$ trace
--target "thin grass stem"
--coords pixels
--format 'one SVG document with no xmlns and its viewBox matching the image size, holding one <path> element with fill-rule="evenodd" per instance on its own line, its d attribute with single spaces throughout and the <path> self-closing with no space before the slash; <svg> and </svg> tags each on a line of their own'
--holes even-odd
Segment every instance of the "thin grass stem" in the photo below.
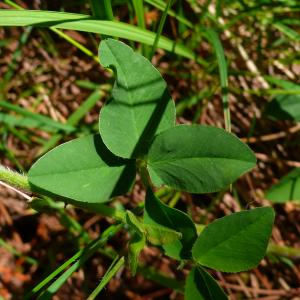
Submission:
<svg viewBox="0 0 300 300">
<path fill-rule="evenodd" d="M 87 299 L 88 300 L 94 300 L 97 296 L 103 289 L 108 283 L 116 274 L 121 268 L 125 263 L 125 259 L 126 258 L 122 257 L 118 260 L 118 256 L 116 256 L 111 265 L 102 279 L 99 284 L 89 296 Z"/>
<path fill-rule="evenodd" d="M 231 132 L 231 120 L 229 104 L 228 91 L 228 82 L 227 65 L 226 61 L 223 47 L 219 38 L 216 32 L 212 29 L 207 29 L 206 31 L 206 35 L 208 39 L 211 43 L 215 51 L 219 68 L 220 80 L 221 86 L 221 90 L 223 105 L 223 109 L 225 124 L 225 129 L 229 132 Z"/>
<path fill-rule="evenodd" d="M 58 29 L 49 27 L 49 29 L 67 41 L 78 49 L 84 53 L 88 56 L 93 58 L 95 61 L 99 63 L 99 60 L 97 56 L 92 53 L 94 52 L 91 51 L 83 45 L 71 37 L 66 34 L 62 31 Z M 16 9 L 20 10 L 24 10 L 24 8 L 10 0 L 4 0 L 5 3 L 11 6 Z"/>
<path fill-rule="evenodd" d="M 94 253 L 107 242 L 109 238 L 113 236 L 121 229 L 122 225 L 111 225 L 97 239 L 93 241 L 85 248 L 80 250 L 68 260 L 58 268 L 50 274 L 42 281 L 29 292 L 24 298 L 24 300 L 31 299 L 32 296 L 38 292 L 52 280 L 64 270 L 69 266 L 71 267 L 66 270 L 63 274 L 56 279 L 38 299 L 43 299 L 41 300 L 50 299 L 53 295 L 76 270 Z"/>
<path fill-rule="evenodd" d="M 158 45 L 159 40 L 164 26 L 168 12 L 169 9 L 171 8 L 173 0 L 168 0 L 167 4 L 163 13 L 160 20 L 156 34 L 154 42 L 152 48 L 149 60 L 151 61 L 155 53 L 156 49 Z"/>
</svg>

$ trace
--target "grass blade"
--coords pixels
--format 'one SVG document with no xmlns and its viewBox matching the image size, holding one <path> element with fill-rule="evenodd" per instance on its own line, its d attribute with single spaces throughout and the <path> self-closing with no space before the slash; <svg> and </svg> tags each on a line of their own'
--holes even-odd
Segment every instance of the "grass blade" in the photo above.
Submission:
<svg viewBox="0 0 300 300">
<path fill-rule="evenodd" d="M 93 33 L 103 34 L 143 43 L 149 45 L 153 45 L 155 38 L 155 33 L 129 24 L 115 21 L 104 21 L 95 19 L 90 16 L 81 14 L 48 11 L 28 10 L 12 10 L 2 9 L 0 12 L 0 26 L 29 26 L 46 27 L 66 29 L 75 30 Z M 163 49 L 193 60 L 197 60 L 196 59 L 192 51 L 181 44 L 179 44 L 165 37 L 161 36 L 157 46 Z"/>
<path fill-rule="evenodd" d="M 281 22 L 275 22 L 271 24 L 273 25 L 273 26 L 289 38 L 295 41 L 299 42 L 300 40 L 300 34 L 296 31 L 287 26 Z"/>
<path fill-rule="evenodd" d="M 23 254 L 18 251 L 5 241 L 1 238 L 0 239 L 0 247 L 2 247 L 13 254 L 14 256 L 23 258 L 27 263 L 33 265 L 37 265 L 38 263 L 39 262 L 35 259 L 31 257 L 23 255 Z"/>
<path fill-rule="evenodd" d="M 92 14 L 94 17 L 101 20 L 101 19 L 105 19 L 105 14 L 103 8 L 102 1 L 92 0 L 89 1 L 91 6 Z"/>
<path fill-rule="evenodd" d="M 165 23 L 168 11 L 171 7 L 173 0 L 168 0 L 167 4 L 163 13 L 160 20 L 157 31 L 154 42 L 152 48 L 150 56 L 150 61 L 151 61 L 155 53 L 156 49 L 158 45 L 159 40 L 161 36 L 162 31 Z"/>
<path fill-rule="evenodd" d="M 144 11 L 143 0 L 132 0 L 132 1 L 136 15 L 137 19 L 138 26 L 145 29 L 146 28 L 145 24 Z"/>
<path fill-rule="evenodd" d="M 67 270 L 50 285 L 47 289 L 38 299 L 46 300 L 47 299 L 51 299 L 52 296 L 77 269 L 82 266 L 85 261 L 96 251 L 107 242 L 107 240 L 118 232 L 123 225 L 112 225 L 104 231 L 102 235 L 98 238 L 90 243 L 87 247 L 79 251 L 71 258 L 57 269 L 49 275 L 41 282 L 37 286 L 32 289 L 32 291 L 25 296 L 24 300 L 29 299 L 46 285 L 66 268 L 72 264 L 72 266 Z"/>
<path fill-rule="evenodd" d="M 0 123 L 4 124 L 11 127 L 18 127 L 33 128 L 37 128 L 45 131 L 52 132 L 57 132 L 57 128 L 53 127 L 54 126 L 49 126 L 45 124 L 41 124 L 41 122 L 33 118 L 29 117 L 18 117 L 5 113 L 1 113 L 0 111 Z"/>
<path fill-rule="evenodd" d="M 4 75 L 2 80 L 0 82 L 0 91 L 2 95 L 1 95 L 2 97 L 5 93 L 4 94 L 6 84 L 10 81 L 14 74 L 18 66 L 18 64 L 17 64 L 20 59 L 22 55 L 22 49 L 23 47 L 26 43 L 29 37 L 32 30 L 32 27 L 27 27 L 22 34 L 19 40 L 18 46 L 16 50 L 14 51 L 10 64 L 8 65 L 8 69 Z"/>
<path fill-rule="evenodd" d="M 93 14 L 97 19 L 108 20 L 114 20 L 112 7 L 111 3 L 111 0 L 90 0 L 92 10 Z"/>
<path fill-rule="evenodd" d="M 51 30 L 74 46 L 78 49 L 84 53 L 88 56 L 92 58 L 97 62 L 99 62 L 99 60 L 97 56 L 91 51 L 80 43 L 75 40 L 60 30 L 59 30 L 55 28 L 50 28 L 50 30 Z"/>
<path fill-rule="evenodd" d="M 66 40 L 70 43 L 88 56 L 92 57 L 95 61 L 99 62 L 98 60 L 98 56 L 95 56 L 92 51 L 91 51 L 83 45 L 77 41 L 60 30 L 59 30 L 55 28 L 50 28 L 50 29 L 62 38 Z M 9 5 L 18 10 L 25 10 L 25 9 L 17 4 L 10 0 L 4 0 L 5 3 Z"/>
<path fill-rule="evenodd" d="M 190 28 L 193 28 L 193 24 L 187 19 L 181 16 L 174 11 L 170 9 L 168 11 L 168 15 L 172 16 L 173 17 L 183 24 Z M 166 5 L 163 1 L 159 0 L 146 0 L 144 1 L 162 11 L 164 11 L 166 6 Z"/>
<path fill-rule="evenodd" d="M 87 299 L 88 300 L 94 300 L 101 291 L 108 283 L 112 278 L 120 269 L 123 265 L 124 265 L 125 261 L 124 257 L 121 257 L 117 262 L 118 256 L 116 256 L 116 257 L 107 271 L 99 284 L 95 289 L 89 296 Z"/>
<path fill-rule="evenodd" d="M 85 249 L 81 249 L 74 255 L 59 267 L 49 275 L 37 285 L 27 294 L 25 295 L 24 300 L 30 299 L 31 297 L 32 296 L 38 292 L 53 279 L 65 269 L 70 265 L 75 262 L 83 254 L 84 250 Z"/>
<path fill-rule="evenodd" d="M 145 15 L 143 3 L 143 0 L 132 0 L 132 2 L 137 20 L 138 27 L 143 28 L 141 29 L 146 29 L 145 20 Z M 149 55 L 149 50 L 147 46 L 143 45 L 142 46 L 142 54 L 146 57 L 150 56 Z"/>
<path fill-rule="evenodd" d="M 229 105 L 228 94 L 228 82 L 227 65 L 223 48 L 220 40 L 216 32 L 212 29 L 207 29 L 205 33 L 207 38 L 212 45 L 215 51 L 219 68 L 221 87 L 222 98 L 225 123 L 225 129 L 229 132 L 231 132 L 231 121 Z"/>
<path fill-rule="evenodd" d="M 46 116 L 34 113 L 15 105 L 9 103 L 4 101 L 0 101 L 0 107 L 2 107 L 8 110 L 16 112 L 27 118 L 31 120 L 30 122 L 34 122 L 36 125 L 41 126 L 45 125 L 53 128 L 57 130 L 62 130 L 69 133 L 75 130 L 75 128 L 69 124 L 65 124 L 55 121 L 52 119 Z M 10 123 L 12 120 L 12 118 L 10 118 Z"/>
<path fill-rule="evenodd" d="M 111 0 L 103 0 L 105 15 L 106 19 L 108 20 L 112 20 L 114 19 L 112 7 L 111 2 Z M 95 1 L 97 0 L 93 0 Z M 100 2 L 102 2 L 101 0 Z"/>
<path fill-rule="evenodd" d="M 165 274 L 160 271 L 155 270 L 155 268 L 146 266 L 140 264 L 138 267 L 137 272 L 143 276 L 143 277 L 156 283 L 162 286 L 172 289 L 180 293 L 184 293 L 184 283 L 183 281 L 179 281 L 175 278 L 168 277 L 167 274 Z M 106 247 L 106 248 L 99 249 L 99 252 L 103 255 L 112 260 L 117 254 L 118 253 L 114 250 Z"/>
</svg>

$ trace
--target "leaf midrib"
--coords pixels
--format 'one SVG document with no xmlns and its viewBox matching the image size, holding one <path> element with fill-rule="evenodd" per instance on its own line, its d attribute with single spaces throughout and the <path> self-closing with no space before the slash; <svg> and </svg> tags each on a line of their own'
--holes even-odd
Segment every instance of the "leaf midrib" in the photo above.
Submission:
<svg viewBox="0 0 300 300">
<path fill-rule="evenodd" d="M 189 157 L 184 157 L 168 159 L 165 159 L 153 161 L 151 163 L 151 159 L 148 160 L 149 165 L 162 164 L 166 164 L 178 161 L 187 160 L 198 159 L 196 160 L 213 159 L 219 160 L 223 159 L 235 161 L 239 162 L 242 161 L 242 162 L 255 163 L 255 161 L 251 162 L 253 161 L 243 159 L 239 159 L 227 157 L 223 157 L 207 156 L 200 157 L 198 156 L 191 156 Z"/>
<path fill-rule="evenodd" d="M 110 46 L 108 42 L 107 45 L 110 51 L 115 58 L 123 75 L 125 83 L 125 86 L 129 95 L 130 101 L 131 106 L 133 103 L 132 93 L 129 89 L 126 73 L 123 69 L 122 62 L 120 64 L 120 61 L 117 55 L 116 56 L 113 50 Z M 134 120 L 134 133 L 137 141 L 139 138 L 139 134 L 137 125 L 136 120 L 135 110 L 133 106 L 132 109 L 129 110 L 133 120 Z M 118 78 L 118 73 L 117 76 Z"/>
<path fill-rule="evenodd" d="M 86 171 L 90 170 L 108 168 L 110 169 L 119 167 L 123 167 L 126 165 L 116 166 L 112 166 L 104 165 L 102 166 L 96 167 L 84 168 L 76 169 L 68 171 L 63 171 L 59 172 L 55 171 L 55 173 L 51 172 L 47 173 L 43 173 L 36 175 L 31 175 L 29 172 L 29 178 L 36 177 L 48 176 L 50 175 L 52 176 L 56 174 L 62 174 L 77 173 L 81 171 Z"/>
</svg>

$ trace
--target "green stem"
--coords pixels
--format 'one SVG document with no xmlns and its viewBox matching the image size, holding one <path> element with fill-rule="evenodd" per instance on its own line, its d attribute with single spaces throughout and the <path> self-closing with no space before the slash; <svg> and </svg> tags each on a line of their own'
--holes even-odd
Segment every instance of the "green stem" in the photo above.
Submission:
<svg viewBox="0 0 300 300">
<path fill-rule="evenodd" d="M 82 207 L 82 208 L 98 214 L 102 215 L 106 217 L 109 217 L 122 222 L 125 223 L 126 213 L 126 212 L 119 209 L 114 208 L 103 204 L 93 203 L 84 203 L 84 204 Z M 80 202 L 78 205 L 77 203 L 73 205 L 75 205 L 78 207 L 80 207 Z"/>
<path fill-rule="evenodd" d="M 12 253 L 14 256 L 24 258 L 26 262 L 32 265 L 37 265 L 38 263 L 38 261 L 31 257 L 24 255 L 20 252 L 18 251 L 1 238 L 0 239 L 0 246 L 4 248 L 8 251 Z"/>
<path fill-rule="evenodd" d="M 132 0 L 132 2 L 137 20 L 138 27 L 143 28 L 141 29 L 146 29 L 145 18 L 145 14 L 143 0 Z M 147 57 L 149 56 L 149 47 L 143 44 L 141 45 L 142 53 L 145 57 Z"/>
<path fill-rule="evenodd" d="M 4 4 L 5 3 L 11 6 L 16 9 L 20 9 L 20 10 L 24 9 L 24 8 L 17 4 L 12 1 L 8 0 L 4 0 Z"/>
<path fill-rule="evenodd" d="M 90 0 L 90 3 L 93 16 L 98 19 L 105 19 L 105 17 L 104 12 L 102 6 L 103 8 L 102 0 L 101 1 L 97 0 Z"/>
<path fill-rule="evenodd" d="M 277 245 L 273 243 L 269 243 L 267 250 L 267 253 L 274 254 L 278 256 L 282 256 L 287 257 L 291 259 L 299 259 L 300 257 L 300 248 L 296 248 L 285 246 Z"/>
<path fill-rule="evenodd" d="M 21 174 L 13 171 L 9 169 L 4 167 L 5 166 L 0 165 L 0 181 L 2 181 L 16 188 L 21 189 L 27 191 L 31 191 L 31 188 L 28 181 L 27 176 Z"/>
<path fill-rule="evenodd" d="M 92 58 L 98 63 L 99 63 L 99 61 L 98 57 L 94 55 L 94 53 L 80 43 L 75 40 L 66 34 L 62 31 L 58 29 L 54 28 L 50 28 L 50 30 L 51 30 L 74 46 L 78 49 L 84 53 L 88 56 Z"/>
<path fill-rule="evenodd" d="M 194 27 L 194 25 L 188 20 L 184 17 L 183 17 L 174 11 L 169 9 L 168 14 L 176 19 L 180 22 L 188 27 L 193 29 Z M 154 0 L 145 0 L 145 2 L 157 8 L 162 11 L 166 10 L 165 9 L 165 4 L 163 1 L 159 0 L 160 1 Z"/>
<path fill-rule="evenodd" d="M 114 19 L 112 7 L 111 2 L 111 0 L 90 0 L 91 8 L 92 8 L 93 16 L 101 20 L 108 20 L 112 21 Z"/>
<path fill-rule="evenodd" d="M 33 191 L 28 181 L 28 177 L 4 167 L 4 166 L 0 165 L 0 180 L 10 185 L 15 188 L 24 190 L 29 192 L 33 192 Z M 110 217 L 121 222 L 125 222 L 126 213 L 118 209 L 102 204 L 88 203 L 84 203 L 82 208 L 102 215 L 106 217 Z M 75 206 L 81 207 L 81 203 L 76 203 Z M 57 209 L 59 208 L 53 207 L 51 208 Z"/>
<path fill-rule="evenodd" d="M 106 19 L 112 21 L 114 19 L 112 7 L 111 2 L 111 0 L 102 0 L 104 5 L 105 15 L 106 15 Z"/>
<path fill-rule="evenodd" d="M 124 257 L 121 257 L 116 263 L 115 260 L 114 260 L 108 270 L 99 284 L 95 289 L 90 295 L 87 299 L 88 300 L 94 300 L 101 291 L 107 284 L 112 278 L 120 269 L 125 263 L 125 261 Z M 116 258 L 117 259 L 118 255 Z"/>
<path fill-rule="evenodd" d="M 169 202 L 169 207 L 174 208 L 179 200 L 181 196 L 181 192 L 176 192 L 175 194 Z"/>
</svg>

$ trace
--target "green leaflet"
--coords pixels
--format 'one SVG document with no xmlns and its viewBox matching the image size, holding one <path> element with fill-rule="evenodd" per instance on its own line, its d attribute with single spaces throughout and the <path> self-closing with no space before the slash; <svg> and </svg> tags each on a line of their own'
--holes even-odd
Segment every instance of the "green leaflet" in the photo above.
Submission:
<svg viewBox="0 0 300 300">
<path fill-rule="evenodd" d="M 286 90 L 287 90 L 287 94 L 282 94 L 275 96 L 273 100 L 266 106 L 264 113 L 270 118 L 274 120 L 285 120 L 300 121 L 300 86 L 292 82 L 279 79 L 275 77 L 267 77 L 268 81 L 281 87 Z M 295 94 L 288 94 L 292 91 L 295 91 Z"/>
<path fill-rule="evenodd" d="M 75 30 L 118 37 L 142 43 L 149 45 L 153 44 L 155 37 L 155 33 L 126 23 L 114 21 L 98 20 L 88 15 L 72 13 L 48 11 L 30 10 L 18 10 L 0 9 L 0 26 L 27 26 L 48 27 Z M 179 44 L 165 37 L 161 37 L 158 44 L 158 47 L 190 59 L 195 60 L 195 56 L 192 51 L 181 44 Z"/>
<path fill-rule="evenodd" d="M 54 194 L 81 202 L 98 203 L 107 201 L 112 197 L 126 193 L 130 188 L 135 177 L 135 166 L 133 161 L 121 159 L 115 156 L 107 150 L 99 135 L 90 135 L 90 136 L 79 138 L 63 144 L 50 151 L 38 160 L 31 168 L 28 175 L 30 184 L 37 188 L 47 191 Z"/>
<path fill-rule="evenodd" d="M 222 289 L 210 274 L 200 267 L 194 267 L 190 272 L 186 280 L 185 291 L 185 300 L 229 300 Z"/>
<path fill-rule="evenodd" d="M 144 223 L 144 227 L 147 241 L 154 245 L 160 246 L 165 244 L 169 244 L 179 239 L 181 239 L 182 235 L 178 232 L 160 225 L 150 224 Z"/>
<path fill-rule="evenodd" d="M 116 155 L 127 158 L 137 158 L 143 156 L 147 151 L 154 134 L 174 126 L 175 122 L 175 105 L 169 93 L 165 82 L 158 71 L 154 67 L 147 59 L 139 54 L 134 52 L 130 47 L 123 43 L 112 39 L 108 39 L 101 42 L 99 47 L 100 61 L 103 66 L 108 67 L 113 66 L 116 72 L 116 81 L 112 93 L 112 99 L 101 109 L 99 126 L 101 135 L 106 146 Z"/>
<path fill-rule="evenodd" d="M 131 211 L 127 210 L 126 215 L 126 222 L 132 230 L 136 232 L 140 235 L 143 235 L 144 233 L 143 223 L 139 220 L 137 216 L 132 213 Z"/>
<path fill-rule="evenodd" d="M 290 94 L 285 94 L 281 95 L 278 95 L 268 104 L 264 113 L 269 117 L 274 120 L 285 120 L 300 121 L 300 94 L 294 94 L 296 95 Z"/>
<path fill-rule="evenodd" d="M 144 223 L 151 224 L 165 227 L 176 231 L 182 234 L 182 238 L 176 240 L 169 244 L 163 245 L 166 255 L 170 256 L 178 260 L 191 258 L 191 249 L 197 237 L 196 229 L 194 224 L 190 217 L 184 213 L 179 210 L 169 207 L 157 199 L 151 189 L 147 190 L 145 205 L 144 216 Z"/>
<path fill-rule="evenodd" d="M 236 272 L 245 271 L 257 266 L 265 254 L 274 221 L 274 212 L 272 208 L 268 207 L 263 207 L 231 214 L 222 218 L 218 219 L 206 226 L 196 241 L 192 250 L 193 258 L 201 265 L 221 271 L 228 272 Z"/>
<path fill-rule="evenodd" d="M 288 174 L 281 179 L 278 183 L 272 186 L 270 190 L 268 190 L 265 197 L 269 200 L 274 201 L 272 202 L 283 203 L 289 201 L 300 201 L 300 168 L 296 168 Z"/>
<path fill-rule="evenodd" d="M 174 188 L 194 193 L 204 193 L 220 191 L 236 180 L 240 176 L 255 166 L 256 160 L 255 156 L 248 146 L 243 143 L 235 136 L 221 129 L 215 127 L 196 125 L 181 125 L 169 129 L 157 135 L 152 144 L 148 156 L 148 168 L 151 178 L 155 185 L 159 186 L 165 184 Z"/>
<path fill-rule="evenodd" d="M 285 80 L 272 76 L 265 76 L 265 78 L 269 83 L 273 84 L 287 90 L 298 90 L 300 89 L 299 85 L 291 81 Z"/>
<path fill-rule="evenodd" d="M 136 216 L 131 212 L 127 210 L 126 217 L 126 222 L 133 231 L 141 237 L 146 237 L 146 240 L 155 245 L 160 245 L 172 243 L 176 240 L 181 238 L 181 233 L 166 227 L 162 226 L 159 224 L 148 222 L 147 221 L 144 223 L 139 220 L 137 216 Z M 142 239 L 137 239 L 136 237 L 135 242 L 140 245 L 142 243 Z"/>
<path fill-rule="evenodd" d="M 43 213 L 52 213 L 59 210 L 60 209 L 64 209 L 65 204 L 62 202 L 55 202 L 48 198 L 48 197 L 43 198 L 39 198 L 33 197 L 29 204 L 30 207 L 38 212 Z"/>
</svg>

